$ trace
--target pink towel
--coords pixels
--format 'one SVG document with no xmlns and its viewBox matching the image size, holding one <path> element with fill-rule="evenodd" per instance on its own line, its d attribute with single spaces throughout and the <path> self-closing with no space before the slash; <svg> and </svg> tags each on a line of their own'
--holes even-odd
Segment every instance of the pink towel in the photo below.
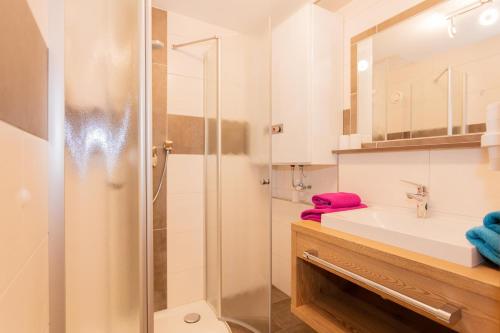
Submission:
<svg viewBox="0 0 500 333">
<path fill-rule="evenodd" d="M 326 193 L 312 196 L 312 201 L 315 206 L 315 208 L 320 209 L 333 208 L 331 209 L 354 207 L 361 205 L 361 198 L 356 194 L 352 193 L 340 192 L 335 193 Z"/>
<path fill-rule="evenodd" d="M 301 219 L 304 220 L 309 220 L 319 222 L 321 222 L 321 218 L 323 214 L 328 213 L 338 212 L 359 209 L 368 207 L 364 204 L 360 204 L 354 207 L 332 208 L 326 208 L 318 209 L 318 208 L 306 210 L 301 213 Z"/>
</svg>

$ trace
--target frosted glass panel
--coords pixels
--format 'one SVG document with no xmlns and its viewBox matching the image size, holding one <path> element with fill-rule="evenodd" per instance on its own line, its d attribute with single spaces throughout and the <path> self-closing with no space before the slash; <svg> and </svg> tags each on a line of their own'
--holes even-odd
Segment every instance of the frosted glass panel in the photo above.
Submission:
<svg viewBox="0 0 500 333">
<path fill-rule="evenodd" d="M 269 177 L 270 151 L 270 103 L 269 98 L 270 88 L 270 48 L 269 30 L 265 24 L 261 30 L 222 39 L 222 65 L 221 86 L 222 90 L 221 147 L 221 208 L 222 284 L 222 317 L 229 320 L 244 323 L 263 333 L 269 332 L 270 302 L 270 257 L 271 253 L 270 240 L 270 215 L 271 209 L 270 186 L 261 184 L 262 180 Z"/>
<path fill-rule="evenodd" d="M 144 230 L 141 224 L 139 201 L 145 190 L 141 185 L 140 163 L 141 153 L 139 133 L 140 95 L 140 41 L 142 0 L 66 0 L 65 5 L 65 101 L 66 105 L 65 122 L 66 147 L 65 154 L 66 286 L 66 333 L 132 333 L 141 332 L 141 262 L 140 236 Z"/>
</svg>

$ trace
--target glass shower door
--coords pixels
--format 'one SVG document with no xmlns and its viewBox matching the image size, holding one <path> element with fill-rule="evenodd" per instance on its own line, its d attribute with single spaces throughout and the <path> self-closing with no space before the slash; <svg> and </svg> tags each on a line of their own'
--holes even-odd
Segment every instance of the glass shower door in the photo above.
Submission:
<svg viewBox="0 0 500 333">
<path fill-rule="evenodd" d="M 236 324 L 256 332 L 268 333 L 270 328 L 271 246 L 271 196 L 269 183 L 270 169 L 270 80 L 269 65 L 270 55 L 269 31 L 266 24 L 263 29 L 250 33 L 222 37 L 215 42 L 205 55 L 205 94 L 206 142 L 205 161 L 206 201 L 205 217 L 206 229 L 206 289 L 207 301 L 215 310 L 219 318 L 228 322 L 230 326 Z"/>
<path fill-rule="evenodd" d="M 265 25 L 261 30 L 222 39 L 221 102 L 220 127 L 220 189 L 221 281 L 221 317 L 230 322 L 234 322 L 263 333 L 269 332 L 270 311 L 271 225 L 271 189 L 269 185 L 270 169 L 270 86 L 270 52 L 269 31 Z"/>
<path fill-rule="evenodd" d="M 140 0 L 67 0 L 65 4 L 65 125 L 65 205 L 66 333 L 133 333 L 146 332 L 145 293 L 146 220 L 144 207 L 146 191 L 144 165 L 145 153 L 144 90 L 144 2 Z"/>
</svg>

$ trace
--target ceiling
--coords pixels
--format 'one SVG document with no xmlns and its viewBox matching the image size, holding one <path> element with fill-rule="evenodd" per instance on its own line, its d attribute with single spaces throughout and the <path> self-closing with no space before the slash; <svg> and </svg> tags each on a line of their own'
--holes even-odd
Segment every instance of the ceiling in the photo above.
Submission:
<svg viewBox="0 0 500 333">
<path fill-rule="evenodd" d="M 347 4 L 353 0 L 319 0 L 317 3 L 317 5 L 334 12 L 336 11 Z"/>
<path fill-rule="evenodd" d="M 250 30 L 258 24 L 262 24 L 266 22 L 271 13 L 277 13 L 281 14 L 282 11 L 296 8 L 302 4 L 313 0 L 209 0 L 152 0 L 153 6 L 194 18 L 198 19 L 202 21 L 240 32 Z"/>
</svg>

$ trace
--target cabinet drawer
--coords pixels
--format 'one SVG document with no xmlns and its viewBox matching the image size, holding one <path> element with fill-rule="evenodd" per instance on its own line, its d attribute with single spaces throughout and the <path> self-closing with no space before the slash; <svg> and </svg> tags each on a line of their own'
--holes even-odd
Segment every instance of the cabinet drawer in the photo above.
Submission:
<svg viewBox="0 0 500 333">
<path fill-rule="evenodd" d="M 352 249 L 348 249 L 333 242 L 326 242 L 300 232 L 296 234 L 294 248 L 296 257 L 316 265 L 377 294 L 444 325 L 460 332 L 500 332 L 500 304 L 497 300 L 476 294 L 461 288 L 429 277 L 411 270 L 411 265 L 388 255 L 383 260 L 366 255 L 366 251 L 357 252 Z M 441 309 L 445 312 L 451 312 L 455 309 L 459 309 L 460 316 L 456 320 L 452 320 L 453 324 L 448 324 L 434 314 L 425 310 L 425 306 L 436 309 Z M 304 258 L 304 252 L 312 253 L 314 257 Z M 408 302 L 408 298 L 417 302 Z M 397 297 L 398 294 L 405 297 Z"/>
</svg>

